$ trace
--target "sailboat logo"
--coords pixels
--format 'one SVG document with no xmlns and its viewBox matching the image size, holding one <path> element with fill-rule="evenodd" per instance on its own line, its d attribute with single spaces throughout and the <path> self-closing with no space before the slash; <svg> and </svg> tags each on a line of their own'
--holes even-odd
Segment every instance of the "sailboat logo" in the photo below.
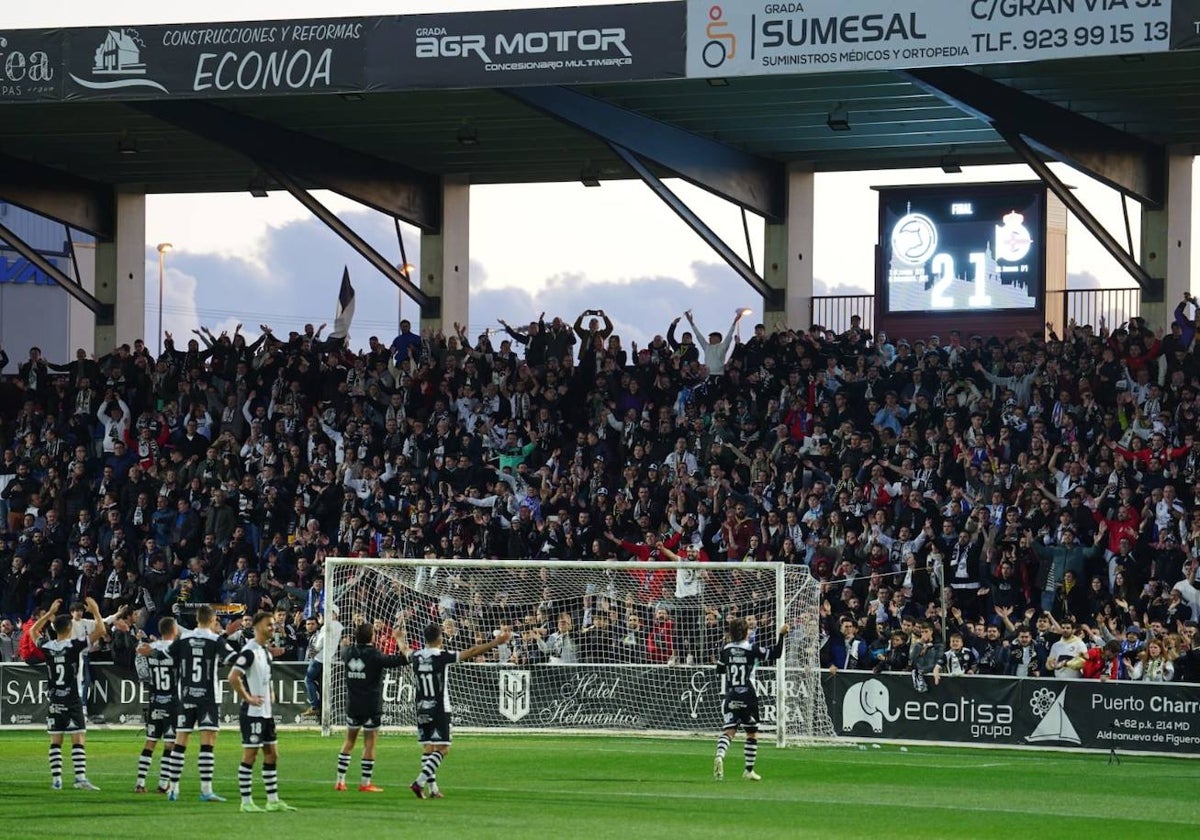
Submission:
<svg viewBox="0 0 1200 840">
<path fill-rule="evenodd" d="M 1030 700 L 1032 711 L 1043 719 L 1025 740 L 1030 743 L 1039 743 L 1053 741 L 1061 741 L 1080 746 L 1081 740 L 1064 707 L 1066 687 L 1056 696 L 1052 690 L 1043 688 L 1035 692 Z"/>
</svg>

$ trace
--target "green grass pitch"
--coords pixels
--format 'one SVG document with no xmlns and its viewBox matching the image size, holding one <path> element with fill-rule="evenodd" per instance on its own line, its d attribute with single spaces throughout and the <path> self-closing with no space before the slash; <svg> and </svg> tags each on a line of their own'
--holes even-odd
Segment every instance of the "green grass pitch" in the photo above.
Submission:
<svg viewBox="0 0 1200 840">
<path fill-rule="evenodd" d="M 0 732 L 0 837 L 156 838 L 258 836 L 352 840 L 398 837 L 445 838 L 621 838 L 625 840 L 741 837 L 764 838 L 992 838 L 1165 837 L 1193 831 L 1200 764 L 1187 760 L 1124 755 L 1119 766 L 1098 755 L 912 747 L 779 749 L 764 745 L 758 757 L 762 782 L 742 781 L 740 740 L 729 752 L 724 783 L 711 779 L 711 740 L 460 734 L 438 777 L 446 799 L 418 802 L 407 787 L 418 771 L 418 747 L 409 733 L 382 736 L 374 779 L 386 793 L 358 794 L 358 755 L 352 764 L 345 794 L 332 790 L 339 739 L 283 730 L 280 737 L 280 793 L 299 812 L 292 814 L 240 814 L 237 808 L 236 765 L 240 758 L 236 731 L 225 731 L 218 742 L 216 791 L 230 798 L 226 804 L 199 803 L 195 742 L 190 746 L 180 802 L 132 793 L 141 733 L 130 730 L 92 730 L 88 736 L 89 774 L 102 792 L 49 791 L 45 735 L 34 731 Z M 64 756 L 64 782 L 71 784 L 70 761 Z M 255 801 L 265 799 L 256 771 Z"/>
</svg>

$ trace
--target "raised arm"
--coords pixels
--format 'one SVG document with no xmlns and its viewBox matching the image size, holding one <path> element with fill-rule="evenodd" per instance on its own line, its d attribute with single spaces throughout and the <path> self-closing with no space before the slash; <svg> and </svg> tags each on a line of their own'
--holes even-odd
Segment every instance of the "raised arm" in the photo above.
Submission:
<svg viewBox="0 0 1200 840">
<path fill-rule="evenodd" d="M 472 647 L 459 654 L 459 662 L 467 661 L 489 652 L 495 648 L 508 642 L 511 638 L 511 631 L 503 630 L 491 640 L 483 644 Z"/>
</svg>

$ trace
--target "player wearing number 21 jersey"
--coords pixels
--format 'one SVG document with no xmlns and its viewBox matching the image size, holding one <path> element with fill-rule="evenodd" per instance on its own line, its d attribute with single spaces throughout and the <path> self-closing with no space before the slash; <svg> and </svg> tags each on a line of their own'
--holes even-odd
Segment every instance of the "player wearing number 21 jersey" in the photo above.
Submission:
<svg viewBox="0 0 1200 840">
<path fill-rule="evenodd" d="M 271 672 L 272 658 L 267 648 L 275 629 L 274 616 L 268 612 L 258 612 L 253 619 L 254 638 L 247 642 L 235 657 L 229 676 L 230 685 L 241 699 L 240 716 L 243 753 L 238 775 L 242 812 L 260 812 L 264 810 L 254 803 L 252 797 L 252 774 L 254 762 L 261 751 L 262 757 L 261 775 L 267 797 L 266 811 L 292 811 L 297 810 L 279 799 L 277 788 L 277 766 L 278 756 L 275 720 L 273 716 L 273 696 Z"/>
<path fill-rule="evenodd" d="M 748 627 L 745 619 L 739 617 L 728 622 L 729 642 L 721 649 L 716 667 L 717 673 L 724 675 L 725 691 L 723 706 L 723 730 L 719 738 L 714 765 L 714 778 L 721 780 L 724 776 L 724 756 L 739 725 L 745 729 L 744 757 L 745 761 L 743 778 L 755 781 L 762 779 L 755 771 L 759 717 L 758 700 L 753 681 L 754 671 L 757 665 L 773 662 L 781 656 L 785 639 L 789 631 L 787 625 L 781 626 L 776 644 L 771 648 L 754 645 L 748 641 Z"/>
<path fill-rule="evenodd" d="M 499 630 L 492 640 L 459 653 L 443 650 L 442 626 L 432 622 L 424 630 L 425 647 L 412 653 L 409 659 L 415 682 L 416 719 L 418 730 L 418 740 L 423 746 L 421 770 L 417 778 L 409 787 L 418 798 L 425 798 L 426 784 L 431 798 L 441 798 L 436 777 L 437 769 L 449 750 L 451 741 L 450 722 L 450 705 L 446 680 L 447 670 L 451 664 L 468 661 L 510 641 L 510 630 Z"/>
</svg>

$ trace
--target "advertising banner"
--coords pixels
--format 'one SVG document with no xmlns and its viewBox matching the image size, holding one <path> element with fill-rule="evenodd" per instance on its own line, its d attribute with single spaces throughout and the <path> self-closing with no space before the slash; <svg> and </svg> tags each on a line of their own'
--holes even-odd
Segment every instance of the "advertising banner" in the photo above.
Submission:
<svg viewBox="0 0 1200 840">
<path fill-rule="evenodd" d="M 92 682 L 88 695 L 88 717 L 111 724 L 139 724 L 148 698 L 146 687 L 139 682 L 134 671 L 109 664 L 92 664 Z M 46 668 L 18 664 L 2 664 L 0 668 L 0 725 L 44 724 L 46 713 Z M 306 663 L 275 662 L 272 667 L 276 701 L 275 706 L 277 719 L 284 723 L 300 723 L 302 712 L 308 707 L 304 683 Z M 222 723 L 236 723 L 238 716 L 238 704 L 235 693 L 223 679 L 219 685 Z"/>
<path fill-rule="evenodd" d="M 836 734 L 844 737 L 1009 745 L 1134 750 L 1188 754 L 1200 754 L 1200 685 L 1186 684 L 971 677 L 945 678 L 922 694 L 915 691 L 910 675 L 844 671 L 822 676 L 824 691 Z"/>
<path fill-rule="evenodd" d="M 689 77 L 718 77 L 867 70 L 900 70 L 939 66 L 990 64 L 1162 52 L 1172 47 L 1172 4 L 1167 0 L 877 0 L 794 0 L 790 2 L 765 2 L 761 0 L 688 0 L 687 41 L 687 72 Z"/>
<path fill-rule="evenodd" d="M 370 89 L 451 88 L 570 84 L 678 78 L 683 76 L 685 7 L 681 2 L 421 15 L 379 19 L 369 38 L 367 76 Z"/>
<path fill-rule="evenodd" d="M 55 100 L 62 98 L 63 34 L 57 30 L 0 30 L 0 103 L 19 101 Z"/>
<path fill-rule="evenodd" d="M 318 93 L 362 90 L 365 59 L 363 33 L 369 29 L 360 18 L 332 19 L 317 21 L 276 21 L 78 29 L 68 31 L 64 91 L 67 99 L 114 99 L 274 95 L 284 93 Z"/>
</svg>

